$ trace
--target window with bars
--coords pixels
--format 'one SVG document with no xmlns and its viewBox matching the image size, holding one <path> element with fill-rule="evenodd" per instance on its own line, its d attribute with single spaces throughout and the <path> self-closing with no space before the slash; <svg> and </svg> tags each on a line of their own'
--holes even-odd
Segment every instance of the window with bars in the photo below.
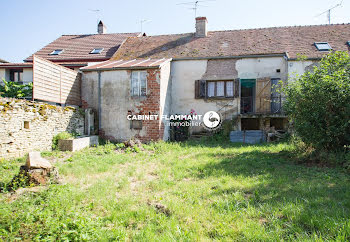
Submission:
<svg viewBox="0 0 350 242">
<path fill-rule="evenodd" d="M 147 92 L 147 72 L 145 71 L 133 71 L 131 75 L 131 95 L 134 96 L 146 96 Z"/>
<path fill-rule="evenodd" d="M 233 98 L 234 96 L 234 82 L 233 80 L 229 80 L 227 81 L 208 81 L 207 84 L 207 97 L 210 98 Z"/>
</svg>

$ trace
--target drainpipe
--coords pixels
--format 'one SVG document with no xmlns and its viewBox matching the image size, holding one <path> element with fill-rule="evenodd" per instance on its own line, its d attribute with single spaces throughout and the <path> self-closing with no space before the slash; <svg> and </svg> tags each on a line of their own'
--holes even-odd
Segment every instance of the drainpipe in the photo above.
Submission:
<svg viewBox="0 0 350 242">
<path fill-rule="evenodd" d="M 101 71 L 98 71 L 98 132 L 100 132 L 101 128 Z"/>
</svg>

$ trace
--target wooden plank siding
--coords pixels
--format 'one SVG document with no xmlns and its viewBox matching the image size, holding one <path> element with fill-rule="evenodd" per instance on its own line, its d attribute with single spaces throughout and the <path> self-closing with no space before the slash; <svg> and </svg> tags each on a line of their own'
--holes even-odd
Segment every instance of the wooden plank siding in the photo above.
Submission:
<svg viewBox="0 0 350 242">
<path fill-rule="evenodd" d="M 63 104 L 77 105 L 80 106 L 81 104 L 81 76 L 78 72 L 54 63 L 40 57 L 34 55 L 33 60 L 33 99 L 35 99 L 52 102 Z"/>
</svg>

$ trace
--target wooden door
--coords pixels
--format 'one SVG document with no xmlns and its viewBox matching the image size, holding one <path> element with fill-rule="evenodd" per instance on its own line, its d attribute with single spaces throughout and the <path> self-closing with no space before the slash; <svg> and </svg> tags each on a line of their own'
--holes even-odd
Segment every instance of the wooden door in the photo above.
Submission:
<svg viewBox="0 0 350 242">
<path fill-rule="evenodd" d="M 271 79 L 269 78 L 260 78 L 256 80 L 256 81 L 255 110 L 256 113 L 270 113 L 271 109 L 271 101 L 270 103 L 271 97 Z"/>
</svg>

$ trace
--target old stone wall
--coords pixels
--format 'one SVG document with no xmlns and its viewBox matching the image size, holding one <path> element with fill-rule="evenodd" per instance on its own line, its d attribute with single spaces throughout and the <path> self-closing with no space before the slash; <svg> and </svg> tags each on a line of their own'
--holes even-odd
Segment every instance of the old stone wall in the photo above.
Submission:
<svg viewBox="0 0 350 242">
<path fill-rule="evenodd" d="M 0 98 L 0 158 L 7 158 L 20 157 L 31 151 L 38 150 L 38 151 L 51 150 L 53 137 L 57 134 L 64 131 L 73 132 L 84 134 L 84 115 L 82 111 L 73 107 L 64 107 L 51 105 L 44 103 L 21 100 L 16 99 Z"/>
</svg>

